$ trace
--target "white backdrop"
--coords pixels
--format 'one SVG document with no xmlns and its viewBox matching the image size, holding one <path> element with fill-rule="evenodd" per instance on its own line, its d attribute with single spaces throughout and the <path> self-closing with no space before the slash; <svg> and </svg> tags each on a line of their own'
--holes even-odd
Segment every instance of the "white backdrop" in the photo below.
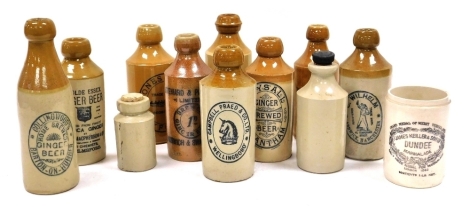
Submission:
<svg viewBox="0 0 470 207">
<path fill-rule="evenodd" d="M 104 204 L 146 204 L 154 206 L 180 206 L 193 204 L 211 206 L 267 205 L 298 204 L 303 206 L 345 204 L 354 206 L 399 205 L 437 206 L 455 201 L 470 203 L 463 197 L 467 194 L 468 178 L 468 157 L 469 137 L 465 132 L 466 122 L 458 120 L 470 115 L 464 103 L 467 98 L 468 78 L 463 79 L 469 71 L 467 61 L 470 33 L 468 28 L 470 16 L 465 1 L 368 1 L 364 0 L 348 1 L 280 1 L 276 0 L 240 1 L 193 1 L 189 0 L 169 1 L 48 1 L 23 0 L 0 3 L 0 36 L 2 40 L 0 55 L 4 81 L 0 83 L 4 91 L 3 116 L 0 124 L 3 135 L 1 153 L 3 157 L 0 167 L 0 202 L 40 206 L 51 205 L 76 206 Z M 238 13 L 243 23 L 240 34 L 244 42 L 253 51 L 253 60 L 257 55 L 255 49 L 258 38 L 262 36 L 279 36 L 284 42 L 284 60 L 292 66 L 305 49 L 307 42 L 305 35 L 308 25 L 316 23 L 326 24 L 330 29 L 329 49 L 336 53 L 336 59 L 342 63 L 353 51 L 352 37 L 356 29 L 364 27 L 376 28 L 380 32 L 381 42 L 377 50 L 393 65 L 392 86 L 411 85 L 422 85 L 440 88 L 448 91 L 452 100 L 447 132 L 446 153 L 446 175 L 442 184 L 430 189 L 411 189 L 397 186 L 386 180 L 383 174 L 382 161 L 362 162 L 347 159 L 343 171 L 324 175 L 308 173 L 299 169 L 296 164 L 295 154 L 287 161 L 272 164 L 256 163 L 254 176 L 246 181 L 227 184 L 210 181 L 203 176 L 201 162 L 185 163 L 172 160 L 167 155 L 166 145 L 158 145 L 157 150 L 157 167 L 147 172 L 131 173 L 120 171 L 117 166 L 113 119 L 118 112 L 115 101 L 127 91 L 125 61 L 137 48 L 135 33 L 138 25 L 146 23 L 157 23 L 163 28 L 163 47 L 174 56 L 173 40 L 176 34 L 190 32 L 200 35 L 202 45 L 200 54 L 204 59 L 204 52 L 213 42 L 217 34 L 214 23 L 220 13 Z M 61 60 L 60 45 L 64 37 L 87 37 L 92 45 L 91 59 L 105 71 L 107 159 L 92 165 L 80 167 L 80 181 L 77 187 L 67 192 L 51 196 L 39 196 L 28 193 L 23 189 L 19 130 L 16 105 L 16 90 L 18 78 L 26 57 L 27 40 L 24 36 L 23 27 L 26 20 L 35 17 L 46 17 L 54 20 L 57 30 L 55 45 Z"/>
</svg>

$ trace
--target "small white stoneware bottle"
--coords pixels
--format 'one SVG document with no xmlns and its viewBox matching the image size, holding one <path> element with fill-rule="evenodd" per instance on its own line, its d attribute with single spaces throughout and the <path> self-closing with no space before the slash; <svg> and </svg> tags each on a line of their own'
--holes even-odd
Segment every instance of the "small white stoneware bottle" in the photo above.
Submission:
<svg viewBox="0 0 470 207">
<path fill-rule="evenodd" d="M 309 82 L 303 87 L 297 91 L 297 129 L 296 127 L 297 161 L 298 167 L 306 171 L 316 173 L 330 173 L 343 170 L 345 159 L 345 153 L 346 133 L 345 135 L 346 122 L 347 92 L 339 86 L 335 79 L 335 73 L 338 69 L 338 64 L 334 62 L 334 53 L 327 51 L 317 51 L 312 56 L 313 62 L 308 65 L 311 75 Z"/>
<path fill-rule="evenodd" d="M 119 169 L 126 171 L 137 172 L 149 170 L 155 167 L 157 163 L 156 154 L 154 123 L 154 115 L 148 111 L 150 104 L 149 98 L 139 93 L 130 93 L 122 96 L 117 102 L 117 107 L 120 113 L 114 117 L 118 165 Z"/>
</svg>

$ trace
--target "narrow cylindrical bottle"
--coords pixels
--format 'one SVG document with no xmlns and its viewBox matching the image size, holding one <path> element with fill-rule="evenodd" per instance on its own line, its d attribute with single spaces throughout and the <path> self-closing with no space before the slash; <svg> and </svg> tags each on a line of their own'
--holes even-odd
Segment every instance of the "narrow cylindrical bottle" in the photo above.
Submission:
<svg viewBox="0 0 470 207">
<path fill-rule="evenodd" d="M 160 26 L 155 24 L 146 24 L 138 26 L 136 37 L 139 46 L 131 57 L 126 60 L 127 72 L 128 92 L 137 92 L 147 96 L 150 100 L 150 110 L 154 115 L 155 118 L 154 123 L 156 142 L 157 144 L 166 143 L 167 139 L 165 110 L 164 81 L 164 71 L 171 65 L 174 60 L 174 58 L 167 53 L 160 44 L 163 38 Z"/>
<path fill-rule="evenodd" d="M 292 154 L 292 109 L 294 89 L 294 69 L 284 62 L 281 56 L 283 52 L 283 44 L 281 39 L 277 37 L 263 37 L 258 40 L 256 49 L 258 56 L 251 65 L 246 68 L 246 72 L 257 81 L 256 118 L 256 137 L 255 141 L 256 145 L 255 156 L 255 160 L 261 162 L 278 162 L 288 159 Z"/>
<path fill-rule="evenodd" d="M 20 126 L 23 177 L 24 187 L 28 192 L 36 194 L 54 194 L 66 191 L 76 186 L 79 181 L 79 173 L 75 133 L 75 114 L 72 87 L 62 69 L 53 41 L 56 34 L 56 29 L 53 21 L 46 18 L 34 18 L 26 21 L 24 28 L 25 37 L 29 40 L 26 60 L 18 82 L 17 102 L 18 106 L 18 115 Z"/>
<path fill-rule="evenodd" d="M 308 67 L 311 72 L 311 76 L 309 82 L 302 88 L 297 91 L 297 105 L 299 112 L 297 116 L 297 137 L 296 141 L 297 147 L 297 161 L 298 167 L 308 172 L 321 173 L 331 173 L 343 169 L 345 160 L 345 153 L 346 133 L 345 135 L 346 122 L 347 92 L 339 86 L 334 77 L 335 72 L 338 70 L 338 64 L 334 63 L 334 54 L 329 51 L 318 51 L 313 54 L 313 63 L 310 63 Z"/>
<path fill-rule="evenodd" d="M 91 47 L 89 40 L 85 38 L 76 37 L 63 40 L 62 45 L 62 53 L 64 57 L 62 64 L 63 69 L 72 86 L 76 113 L 76 132 L 78 161 L 79 165 L 85 165 L 95 163 L 105 158 L 106 154 L 105 131 L 105 121 L 104 76 L 103 70 L 99 67 L 90 59 Z"/>
<path fill-rule="evenodd" d="M 329 30 L 327 26 L 322 24 L 312 24 L 308 26 L 306 33 L 306 37 L 308 41 L 305 51 L 302 54 L 294 63 L 295 75 L 295 79 L 296 91 L 305 86 L 305 85 L 309 80 L 311 73 L 308 68 L 308 66 L 312 61 L 312 53 L 319 51 L 327 51 L 329 50 L 326 42 L 329 38 Z M 296 119 L 297 111 L 294 103 L 294 116 L 293 131 L 294 137 L 296 132 Z M 339 69 L 335 73 L 335 78 L 337 82 L 339 79 Z M 335 59 L 335 63 L 339 63 Z M 294 100 L 296 97 L 294 95 Z"/>
<path fill-rule="evenodd" d="M 215 71 L 216 67 L 213 62 L 214 52 L 217 46 L 225 44 L 235 44 L 239 46 L 242 50 L 244 55 L 244 61 L 241 67 L 243 70 L 252 63 L 252 53 L 250 49 L 244 44 L 239 34 L 241 27 L 242 23 L 239 15 L 235 14 L 220 14 L 217 19 L 215 23 L 218 34 L 215 40 L 211 46 L 206 50 L 205 57 L 205 63 Z"/>
<path fill-rule="evenodd" d="M 168 143 L 167 144 L 169 156 L 175 160 L 184 161 L 200 161 L 202 156 L 201 147 L 201 126 L 199 81 L 203 78 L 210 74 L 213 71 L 204 63 L 199 54 L 201 43 L 198 35 L 190 33 L 176 35 L 174 44 L 177 55 L 174 62 L 165 72 L 165 95 L 166 103 Z"/>
<path fill-rule="evenodd" d="M 201 105 L 202 125 L 201 130 L 203 174 L 209 179 L 221 182 L 234 182 L 244 180 L 249 178 L 254 174 L 255 151 L 255 135 L 256 117 L 256 81 L 247 75 L 245 71 L 240 68 L 243 63 L 243 53 L 239 46 L 235 45 L 221 45 L 214 51 L 214 64 L 217 68 L 214 72 L 200 81 L 201 97 Z"/>
<path fill-rule="evenodd" d="M 139 172 L 149 170 L 155 167 L 157 163 L 155 142 L 153 126 L 154 115 L 149 111 L 150 103 L 149 98 L 139 93 L 130 93 L 124 95 L 119 99 L 117 101 L 117 108 L 120 114 L 116 115 L 114 119 L 118 165 L 118 168 L 124 171 Z"/>
<path fill-rule="evenodd" d="M 385 99 L 387 92 L 390 87 L 391 81 L 392 65 L 388 63 L 376 48 L 379 44 L 380 40 L 378 31 L 370 28 L 357 29 L 352 40 L 356 48 L 352 54 L 340 65 L 340 85 L 349 93 L 348 98 L 347 127 L 346 156 L 353 159 L 362 160 L 375 160 L 383 158 L 384 141 L 385 137 L 383 123 L 384 119 L 383 114 Z"/>
</svg>

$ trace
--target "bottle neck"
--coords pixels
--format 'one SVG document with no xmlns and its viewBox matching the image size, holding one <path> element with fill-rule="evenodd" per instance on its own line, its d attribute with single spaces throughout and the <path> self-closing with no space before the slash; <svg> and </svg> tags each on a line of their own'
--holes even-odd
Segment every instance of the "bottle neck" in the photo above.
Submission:
<svg viewBox="0 0 470 207">
<path fill-rule="evenodd" d="M 328 50 L 328 47 L 326 41 L 309 41 L 307 46 L 307 50 L 315 52 L 316 51 L 323 51 Z"/>
<path fill-rule="evenodd" d="M 310 81 L 313 81 L 317 83 L 324 83 L 332 81 L 336 83 L 335 77 L 335 73 L 338 69 L 338 65 L 334 63 L 332 65 L 328 65 L 324 66 L 311 64 L 308 65 L 308 68 L 311 73 Z"/>
</svg>

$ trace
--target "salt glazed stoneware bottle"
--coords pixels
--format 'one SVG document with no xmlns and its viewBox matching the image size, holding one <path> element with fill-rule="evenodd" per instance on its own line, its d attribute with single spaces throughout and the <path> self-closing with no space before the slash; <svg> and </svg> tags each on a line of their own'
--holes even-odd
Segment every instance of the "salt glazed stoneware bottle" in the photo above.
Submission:
<svg viewBox="0 0 470 207">
<path fill-rule="evenodd" d="M 89 56 L 91 53 L 91 46 L 88 39 L 80 37 L 72 37 L 63 40 L 61 50 L 64 57 L 62 64 L 63 69 L 72 86 L 76 113 L 76 133 L 78 160 L 79 165 L 85 165 L 95 163 L 104 159 L 106 155 L 105 132 L 105 103 L 104 75 L 103 70 L 92 61 Z"/>
<path fill-rule="evenodd" d="M 227 44 L 235 44 L 239 46 L 242 50 L 244 55 L 244 60 L 243 64 L 240 68 L 244 69 L 252 63 L 252 53 L 250 49 L 244 44 L 239 34 L 241 27 L 242 23 L 239 15 L 227 13 L 228 14 L 220 14 L 217 18 L 215 23 L 218 34 L 215 40 L 211 46 L 206 50 L 205 57 L 205 61 L 208 66 L 214 70 L 217 69 L 213 62 L 213 54 L 215 50 L 218 45 Z"/>
<path fill-rule="evenodd" d="M 256 118 L 256 137 L 255 141 L 256 145 L 255 156 L 255 160 L 261 162 L 279 162 L 288 159 L 292 154 L 292 116 L 293 112 L 292 108 L 294 89 L 294 69 L 284 62 L 281 56 L 284 50 L 282 40 L 277 37 L 261 37 L 257 43 L 256 50 L 259 56 L 246 68 L 246 72 L 257 81 Z"/>
<path fill-rule="evenodd" d="M 356 48 L 352 54 L 340 65 L 340 86 L 349 93 L 348 98 L 347 126 L 346 131 L 347 136 L 346 147 L 346 156 L 353 159 L 362 160 L 375 160 L 383 158 L 384 142 L 385 136 L 383 123 L 384 119 L 383 114 L 386 94 L 391 84 L 392 65 L 386 61 L 376 48 L 379 44 L 380 40 L 378 30 L 370 28 L 357 29 L 352 40 Z"/>
<path fill-rule="evenodd" d="M 326 42 L 329 38 L 329 30 L 327 26 L 323 24 L 312 24 L 308 26 L 306 33 L 306 37 L 308 41 L 305 51 L 302 54 L 294 63 L 295 75 L 295 79 L 296 91 L 303 87 L 309 80 L 311 73 L 308 68 L 308 66 L 312 61 L 312 54 L 317 51 L 327 51 L 329 50 Z M 295 131 L 296 122 L 296 109 L 294 103 L 294 119 L 293 133 L 295 136 L 296 130 Z M 339 71 L 335 71 L 335 78 L 338 82 L 339 78 Z M 335 59 L 335 63 L 339 63 Z M 294 95 L 294 100 L 296 97 Z"/>
<path fill-rule="evenodd" d="M 148 110 L 150 106 L 150 102 L 149 98 L 139 93 L 127 93 L 117 100 L 117 108 L 120 113 L 114 117 L 114 124 L 116 139 L 117 156 L 119 169 L 124 171 L 135 172 L 147 171 L 155 167 L 157 163 L 156 153 L 155 132 L 153 129 L 154 115 Z"/>
<path fill-rule="evenodd" d="M 200 81 L 202 126 L 201 130 L 203 175 L 212 180 L 222 182 L 234 182 L 244 180 L 250 178 L 254 173 L 255 153 L 255 149 L 256 105 L 256 81 L 247 75 L 245 71 L 241 69 L 243 62 L 243 53 L 240 47 L 232 44 L 218 46 L 214 52 L 214 65 L 217 67 L 215 71 Z"/>
<path fill-rule="evenodd" d="M 72 86 L 63 71 L 53 41 L 56 34 L 55 24 L 52 20 L 45 18 L 34 18 L 26 21 L 24 28 L 25 37 L 29 40 L 26 60 L 18 82 L 17 102 L 18 106 L 18 115 L 20 126 L 23 178 L 24 186 L 27 191 L 34 194 L 57 194 L 68 190 L 76 186 L 79 181 L 79 173 L 75 133 L 75 113 Z"/>
<path fill-rule="evenodd" d="M 167 53 L 160 44 L 163 38 L 160 26 L 155 24 L 144 24 L 137 27 L 136 38 L 139 44 L 138 47 L 132 56 L 128 58 L 126 62 L 127 66 L 127 72 L 128 92 L 135 92 L 140 93 L 146 96 L 150 99 L 150 111 L 154 114 L 155 120 L 155 129 L 156 143 L 159 144 L 166 143 L 167 139 L 165 110 L 164 79 L 164 71 L 171 65 L 174 60 L 174 58 Z"/>
<path fill-rule="evenodd" d="M 340 87 L 334 77 L 335 72 L 338 70 L 338 64 L 334 62 L 334 53 L 327 51 L 318 51 L 313 53 L 313 63 L 310 63 L 308 67 L 311 72 L 311 76 L 309 82 L 303 87 L 297 91 L 297 106 L 300 112 L 297 116 L 297 143 L 297 161 L 298 167 L 308 172 L 321 173 L 331 173 L 343 169 L 345 160 L 345 152 L 346 136 L 345 132 L 346 126 L 346 117 L 347 97 L 348 93 Z"/>
<path fill-rule="evenodd" d="M 202 156 L 201 147 L 201 125 L 199 81 L 213 71 L 204 63 L 199 54 L 201 44 L 199 35 L 191 33 L 178 34 L 175 38 L 174 45 L 177 55 L 174 62 L 165 72 L 165 90 L 167 127 L 168 139 L 167 147 L 169 156 L 175 160 L 184 161 L 200 161 Z"/>
</svg>

